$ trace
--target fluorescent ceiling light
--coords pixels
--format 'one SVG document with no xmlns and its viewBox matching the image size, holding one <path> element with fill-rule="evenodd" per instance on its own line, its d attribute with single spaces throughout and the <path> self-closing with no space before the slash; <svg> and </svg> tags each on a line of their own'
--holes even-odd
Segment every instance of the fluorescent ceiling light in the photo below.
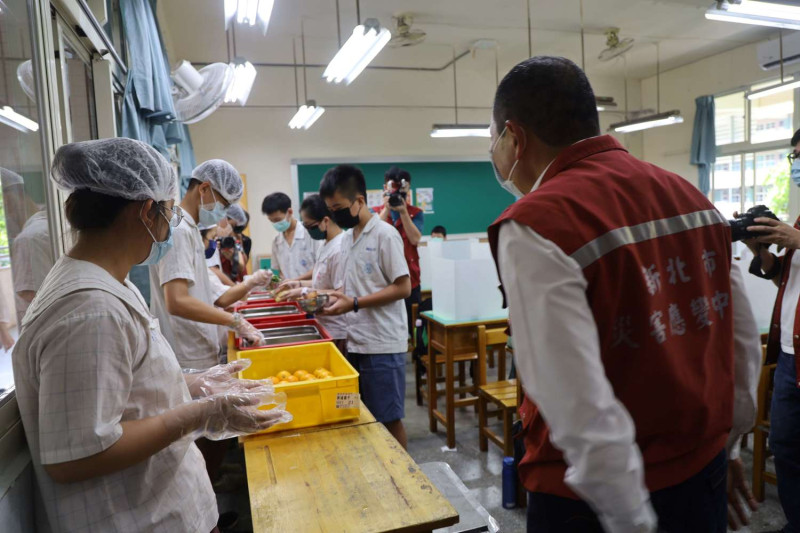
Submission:
<svg viewBox="0 0 800 533">
<path fill-rule="evenodd" d="M 233 80 L 227 90 L 224 100 L 225 103 L 230 103 L 237 102 L 244 107 L 251 91 L 256 75 L 256 69 L 249 61 L 241 60 L 231 65 L 234 69 L 234 75 Z"/>
<path fill-rule="evenodd" d="M 730 3 L 726 1 L 717 2 L 716 6 L 709 9 L 705 15 L 707 19 L 721 21 L 749 24 L 796 30 L 800 30 L 800 7 L 782 4 L 752 0 L 742 0 L 739 4 Z"/>
<path fill-rule="evenodd" d="M 254 26 L 257 22 L 261 24 L 264 34 L 266 34 L 269 24 L 274 4 L 274 0 L 225 0 L 224 5 L 224 9 L 226 29 L 228 29 L 231 22 L 235 20 L 239 24 Z"/>
<path fill-rule="evenodd" d="M 325 107 L 317 106 L 315 101 L 309 100 L 306 104 L 300 107 L 289 123 L 289 127 L 292 129 L 309 129 L 325 111 Z"/>
<path fill-rule="evenodd" d="M 678 109 L 666 112 L 650 115 L 628 121 L 611 124 L 609 128 L 619 133 L 628 133 L 663 126 L 682 123 L 685 122 Z"/>
<path fill-rule="evenodd" d="M 793 80 L 780 84 L 747 93 L 747 98 L 750 100 L 754 100 L 788 91 L 795 89 L 800 87 L 800 80 Z"/>
<path fill-rule="evenodd" d="M 16 112 L 10 106 L 3 106 L 0 110 L 0 122 L 1 122 L 24 133 L 39 131 L 39 125 L 34 121 Z"/>
<path fill-rule="evenodd" d="M 430 134 L 431 138 L 445 138 L 468 137 L 481 137 L 490 138 L 489 126 L 484 124 L 434 124 Z"/>
<path fill-rule="evenodd" d="M 357 26 L 350 37 L 330 62 L 323 74 L 327 82 L 340 83 L 344 81 L 348 86 L 378 54 L 391 38 L 391 32 L 385 28 L 381 28 L 377 19 L 367 19 L 364 24 Z"/>
</svg>

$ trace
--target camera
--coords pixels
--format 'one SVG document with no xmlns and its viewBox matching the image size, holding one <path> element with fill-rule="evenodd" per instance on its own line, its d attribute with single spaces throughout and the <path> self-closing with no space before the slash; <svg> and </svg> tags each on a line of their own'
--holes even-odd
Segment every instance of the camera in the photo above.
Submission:
<svg viewBox="0 0 800 533">
<path fill-rule="evenodd" d="M 398 181 L 391 181 L 392 186 L 393 190 L 390 192 L 386 192 L 385 195 L 389 197 L 388 204 L 393 207 L 397 207 L 405 203 L 407 198 L 407 192 L 400 189 L 404 188 L 408 182 L 403 178 L 398 185 Z"/>
<path fill-rule="evenodd" d="M 739 214 L 737 217 L 729 221 L 731 229 L 732 239 L 733 242 L 751 238 L 758 237 L 759 233 L 754 233 L 749 231 L 750 226 L 758 225 L 755 221 L 756 218 L 770 218 L 775 220 L 779 220 L 777 216 L 765 205 L 756 205 L 744 213 Z"/>
</svg>

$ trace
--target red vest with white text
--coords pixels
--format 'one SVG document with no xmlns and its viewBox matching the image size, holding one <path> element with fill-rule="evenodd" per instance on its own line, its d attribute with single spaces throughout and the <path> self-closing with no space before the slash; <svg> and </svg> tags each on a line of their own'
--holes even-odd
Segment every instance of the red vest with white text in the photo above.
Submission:
<svg viewBox="0 0 800 533">
<path fill-rule="evenodd" d="M 550 165 L 539 188 L 511 205 L 489 229 L 490 242 L 496 262 L 499 228 L 507 219 L 526 225 L 556 245 L 579 264 L 588 283 L 586 295 L 597 326 L 602 363 L 614 393 L 631 415 L 636 429 L 636 440 L 644 459 L 646 484 L 650 492 L 681 483 L 701 470 L 724 448 L 732 423 L 733 397 L 733 315 L 730 280 L 730 229 L 723 217 L 693 185 L 676 175 L 632 157 L 612 136 L 602 136 L 584 140 L 564 150 Z M 563 481 L 567 466 L 560 452 L 550 442 L 549 428 L 535 405 L 527 396 L 519 410 L 523 422 L 526 453 L 518 470 L 527 490 L 577 498 Z M 562 354 L 552 353 L 545 356 L 555 358 Z"/>
<path fill-rule="evenodd" d="M 417 245 L 412 244 L 408 238 L 401 218 L 398 217 L 397 220 L 393 220 L 390 213 L 389 219 L 386 222 L 394 226 L 399 232 L 402 238 L 404 247 L 404 255 L 407 261 L 412 289 L 420 286 L 421 280 L 421 273 L 419 261 L 419 257 Z M 423 211 L 420 208 L 407 204 L 406 208 L 410 217 L 412 217 Z M 380 215 L 385 206 L 379 206 L 374 209 L 374 212 Z"/>
</svg>

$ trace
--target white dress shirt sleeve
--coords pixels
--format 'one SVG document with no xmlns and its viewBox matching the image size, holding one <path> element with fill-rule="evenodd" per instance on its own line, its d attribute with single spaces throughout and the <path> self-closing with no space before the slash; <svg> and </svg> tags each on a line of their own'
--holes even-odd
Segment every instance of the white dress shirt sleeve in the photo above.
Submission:
<svg viewBox="0 0 800 533">
<path fill-rule="evenodd" d="M 762 352 L 759 332 L 745 288 L 740 266 L 734 262 L 731 267 L 731 288 L 734 318 L 734 405 L 732 429 L 728 439 L 727 448 L 729 459 L 739 458 L 741 436 L 752 430 L 755 422 L 757 401 L 756 397 L 759 372 L 761 366 Z"/>
<path fill-rule="evenodd" d="M 586 295 L 587 282 L 578 264 L 552 242 L 545 239 L 526 226 L 509 220 L 500 227 L 498 250 L 499 268 L 510 310 L 517 373 L 527 394 L 535 403 L 549 426 L 553 445 L 562 451 L 568 466 L 564 481 L 596 511 L 606 531 L 610 533 L 646 532 L 655 531 L 657 521 L 644 482 L 644 469 L 640 451 L 635 442 L 635 428 L 629 413 L 616 397 L 606 377 L 600 355 L 598 332 Z"/>
</svg>

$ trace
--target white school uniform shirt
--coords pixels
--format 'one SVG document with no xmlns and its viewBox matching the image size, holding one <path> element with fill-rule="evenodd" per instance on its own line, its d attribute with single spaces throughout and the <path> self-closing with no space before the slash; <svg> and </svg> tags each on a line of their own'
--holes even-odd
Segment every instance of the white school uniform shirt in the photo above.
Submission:
<svg viewBox="0 0 800 533">
<path fill-rule="evenodd" d="M 273 239 L 271 259 L 271 268 L 280 270 L 283 279 L 296 279 L 312 269 L 321 243 L 313 239 L 309 236 L 303 224 L 297 221 L 293 241 L 290 247 L 282 232 Z"/>
<path fill-rule="evenodd" d="M 346 254 L 344 293 L 351 297 L 363 297 L 377 292 L 387 287 L 399 278 L 410 275 L 404 254 L 402 238 L 395 227 L 380 220 L 378 215 L 374 214 L 357 239 L 353 238 L 354 230 L 345 232 L 341 247 Z M 407 331 L 407 315 L 404 300 L 398 300 L 384 306 L 362 309 L 347 314 L 348 352 L 362 354 L 385 354 L 406 353 L 408 348 Z"/>
<path fill-rule="evenodd" d="M 15 303 L 18 327 L 22 324 L 23 318 L 29 306 L 29 302 L 19 296 L 18 292 L 27 291 L 37 292 L 53 265 L 54 261 L 46 211 L 39 211 L 30 217 L 19 234 L 14 240 L 11 247 L 11 254 L 12 276 L 15 293 Z"/>
<path fill-rule="evenodd" d="M 206 258 L 206 263 L 209 268 L 214 267 L 221 268 L 221 262 L 219 249 L 219 245 L 217 245 L 211 258 Z"/>
<path fill-rule="evenodd" d="M 184 211 L 184 215 L 180 225 L 173 229 L 173 246 L 157 265 L 153 265 L 149 268 L 151 287 L 151 311 L 160 320 L 162 332 L 169 342 L 183 368 L 188 369 L 207 369 L 217 364 L 220 352 L 218 325 L 193 321 L 172 315 L 167 311 L 164 294 L 163 285 L 177 279 L 187 280 L 189 295 L 203 302 L 213 306 L 216 299 L 212 291 L 201 235 L 192 217 Z"/>
<path fill-rule="evenodd" d="M 514 340 L 516 370 L 528 396 L 535 402 L 550 428 L 552 443 L 563 452 L 568 465 L 565 482 L 597 511 L 606 531 L 610 533 L 637 531 L 632 525 L 649 525 L 655 530 L 656 519 L 644 482 L 644 469 L 640 452 L 635 441 L 635 429 L 629 413 L 617 398 L 602 368 L 597 327 L 585 293 L 588 284 L 578 263 L 554 244 L 527 226 L 508 220 L 499 228 L 498 259 L 501 277 L 508 300 Z M 732 458 L 737 457 L 739 437 L 751 429 L 755 418 L 757 378 L 761 361 L 760 337 L 738 266 L 731 267 L 732 300 L 734 312 L 734 336 L 735 390 L 733 427 L 727 444 Z M 585 414 L 577 421 L 569 412 L 578 404 Z M 580 425 L 582 420 L 595 420 L 590 426 Z"/>
<path fill-rule="evenodd" d="M 95 455 L 113 446 L 123 435 L 121 423 L 155 416 L 191 400 L 183 375 L 175 357 L 137 288 L 127 279 L 123 285 L 98 265 L 65 257 L 59 259 L 39 291 L 28 312 L 13 357 L 17 400 L 49 526 L 55 532 L 147 531 L 152 532 L 207 532 L 214 528 L 218 517 L 216 501 L 200 451 L 190 439 L 179 440 L 135 465 L 116 472 L 75 483 L 55 483 L 42 465 L 74 461 Z"/>
<path fill-rule="evenodd" d="M 314 289 L 330 290 L 334 289 L 341 290 L 344 285 L 344 280 L 346 253 L 341 249 L 345 233 L 344 231 L 329 241 L 324 241 L 320 248 L 314 265 L 311 282 Z M 319 316 L 315 317 L 330 334 L 333 339 L 347 339 L 347 319 L 346 315 L 332 316 Z"/>
<path fill-rule="evenodd" d="M 215 301 L 225 293 L 230 287 L 222 283 L 218 276 L 213 272 L 211 268 L 207 269 L 213 300 Z M 219 326 L 217 327 L 220 350 L 223 351 L 227 350 L 228 332 L 227 328 L 223 326 Z"/>
<path fill-rule="evenodd" d="M 781 313 L 781 335 L 780 342 L 781 350 L 788 354 L 795 354 L 793 334 L 794 333 L 795 319 L 798 299 L 800 299 L 800 252 L 796 252 L 792 257 L 788 279 L 782 302 Z"/>
</svg>

